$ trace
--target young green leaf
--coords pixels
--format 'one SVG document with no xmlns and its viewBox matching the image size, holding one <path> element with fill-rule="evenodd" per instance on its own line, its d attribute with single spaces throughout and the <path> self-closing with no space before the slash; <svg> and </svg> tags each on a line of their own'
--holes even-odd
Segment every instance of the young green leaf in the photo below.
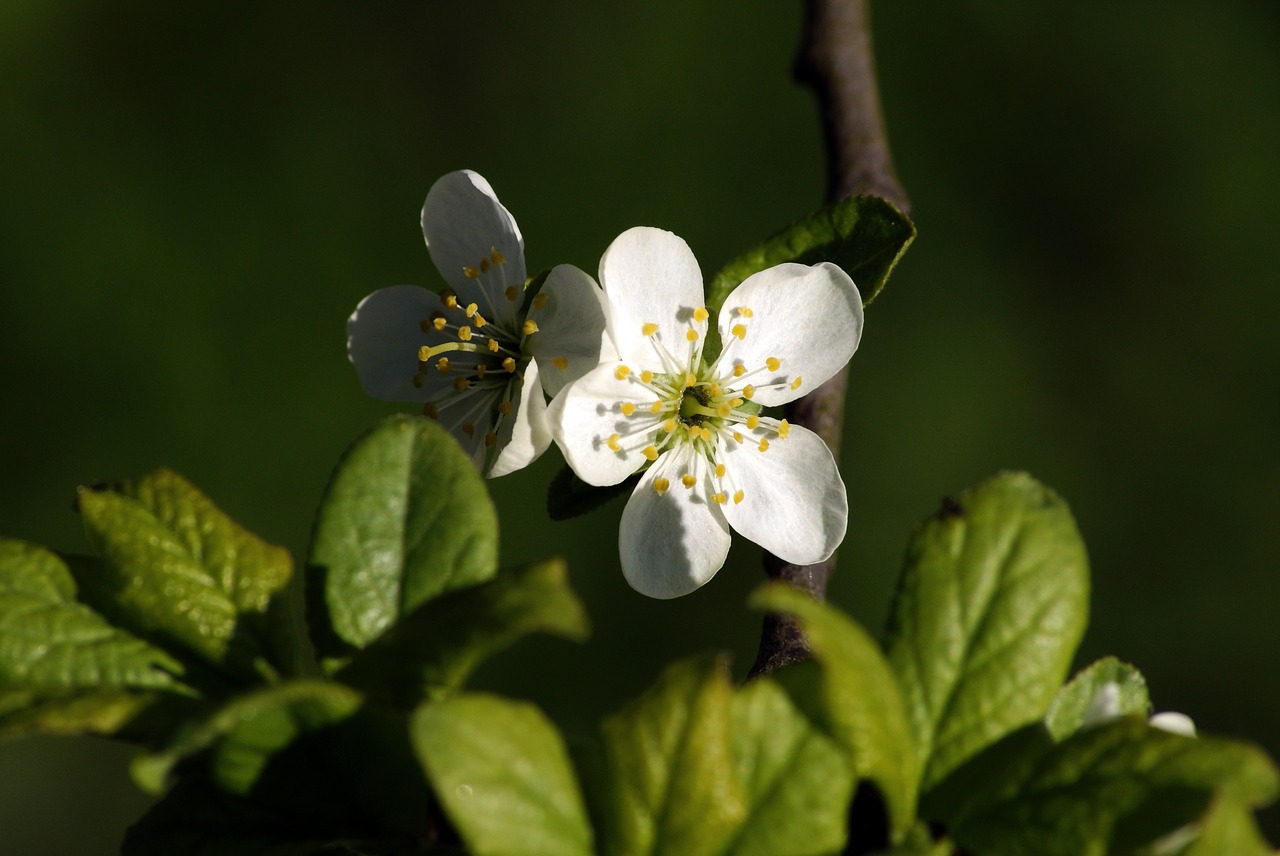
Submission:
<svg viewBox="0 0 1280 856">
<path fill-rule="evenodd" d="M 716 274 L 708 288 L 708 305 L 718 308 L 733 289 L 749 276 L 768 267 L 787 262 L 810 264 L 825 261 L 832 262 L 844 269 L 857 284 L 865 305 L 871 303 L 883 287 L 894 267 L 916 235 L 915 227 L 906 216 L 885 200 L 874 196 L 865 195 L 846 199 L 812 214 L 769 238 L 729 263 Z"/>
<path fill-rule="evenodd" d="M 158 701 L 158 693 L 100 689 L 70 691 L 32 690 L 0 691 L 0 739 L 38 734 L 71 736 L 82 734 L 115 735 L 131 723 L 144 711 Z"/>
<path fill-rule="evenodd" d="M 598 811 L 602 852 L 608 856 L 641 856 L 645 854 L 681 854 L 685 856 L 720 856 L 748 814 L 747 796 L 738 778 L 730 736 L 733 691 L 724 660 L 709 657 L 680 662 L 668 667 L 651 689 L 603 723 L 604 751 L 603 780 L 595 783 L 598 794 L 592 805 Z"/>
<path fill-rule="evenodd" d="M 476 584 L 493 577 L 497 566 L 497 518 L 483 481 L 460 448 L 437 423 L 421 417 L 392 416 L 352 444 L 337 466 L 316 517 L 308 563 L 319 576 L 309 616 L 316 645 L 322 655 L 336 657 L 364 647 L 407 614 L 443 592 Z"/>
<path fill-rule="evenodd" d="M 319 681 L 297 681 L 269 687 L 237 697 L 200 722 L 192 724 L 162 751 L 138 757 L 132 767 L 133 778 L 141 789 L 154 793 L 164 790 L 175 764 L 211 748 L 210 766 L 213 780 L 228 793 L 246 794 L 252 789 L 270 759 L 304 734 L 312 733 L 344 721 L 358 710 L 363 701 L 359 693 L 343 685 Z"/>
<path fill-rule="evenodd" d="M 568 586 L 565 565 L 561 560 L 553 560 L 498 574 L 498 578 L 478 586 L 451 592 L 423 605 L 357 655 L 337 675 L 338 679 L 406 708 L 424 699 L 440 699 L 456 690 L 480 663 L 526 634 L 541 632 L 581 642 L 590 632 L 584 608 Z"/>
<path fill-rule="evenodd" d="M 67 566 L 52 550 L 18 541 L 0 538 L 0 666 L 0 689 L 59 691 L 93 689 L 167 689 L 179 687 L 175 677 L 182 674 L 182 665 L 163 651 L 110 624 L 99 615 L 75 600 L 76 586 Z"/>
<path fill-rule="evenodd" d="M 253 673 L 255 661 L 267 654 L 265 616 L 273 596 L 287 585 L 292 573 L 292 561 L 286 550 L 269 544 L 242 528 L 181 477 L 169 470 L 158 470 L 139 479 L 96 490 L 82 489 L 77 500 L 89 538 L 104 560 L 96 566 L 105 576 L 93 586 L 97 596 L 111 598 L 113 616 L 142 637 L 164 644 L 177 644 L 237 673 Z"/>
<path fill-rule="evenodd" d="M 923 523 L 912 537 L 891 618 L 888 652 L 901 686 L 923 767 L 921 790 L 927 791 L 968 758 L 1011 731 L 1042 716 L 1062 682 L 1086 623 L 1088 590 L 1087 558 L 1077 528 L 1064 502 L 1025 473 L 1001 474 L 945 504 L 941 512 Z"/>
<path fill-rule="evenodd" d="M 615 485 L 603 487 L 596 487 L 583 482 L 566 464 L 553 478 L 548 488 L 547 503 L 548 514 L 552 520 L 563 521 L 591 512 L 618 497 L 631 493 L 639 479 L 638 475 L 627 478 Z"/>
<path fill-rule="evenodd" d="M 1275 851 L 1261 835 L 1250 809 L 1236 800 L 1221 796 L 1216 798 L 1203 820 L 1182 832 L 1183 836 L 1191 838 L 1191 843 L 1179 856 L 1221 856 L 1226 853 L 1232 856 L 1275 856 Z"/>
<path fill-rule="evenodd" d="M 915 819 L 917 756 L 899 690 L 887 662 L 870 636 L 845 615 L 789 586 L 774 583 L 761 588 L 750 598 L 752 607 L 795 616 L 821 669 L 785 669 L 775 675 L 802 708 L 806 710 L 851 754 L 857 775 L 871 780 L 882 794 L 889 811 L 892 839 L 901 840 Z"/>
<path fill-rule="evenodd" d="M 475 693 L 424 705 L 413 715 L 411 730 L 414 746 L 441 803 L 469 849 L 476 856 L 590 856 L 593 852 L 593 835 L 578 783 L 561 737 L 552 724 L 533 705 Z"/>
<path fill-rule="evenodd" d="M 1095 662 L 1072 678 L 1055 696 L 1044 717 L 1044 722 L 1054 740 L 1060 741 L 1079 730 L 1086 722 L 1088 717 L 1103 714 L 1110 718 L 1132 715 L 1147 716 L 1150 712 L 1146 681 L 1136 668 L 1113 657 L 1106 657 Z"/>
<path fill-rule="evenodd" d="M 849 809 L 856 777 L 849 755 L 834 741 L 817 731 L 777 684 L 767 678 L 759 678 L 736 693 L 731 706 L 731 746 L 739 779 L 743 783 L 748 807 L 747 818 L 723 853 L 727 856 L 816 856 L 839 852 L 846 842 Z"/>
<path fill-rule="evenodd" d="M 1054 743 L 1038 724 L 1011 735 L 1021 751 L 1005 751 L 998 745 L 968 762 L 966 778 L 973 784 L 953 816 L 945 819 L 958 846 L 990 856 L 1077 856 L 1082 853 L 1130 853 L 1203 818 L 1215 794 L 1249 808 L 1273 801 L 1280 786 L 1275 767 L 1263 752 L 1249 745 L 1224 740 L 1183 737 L 1149 726 L 1142 717 L 1132 717 L 1084 730 L 1060 743 Z M 1020 740 L 1017 736 L 1039 730 L 1040 740 Z"/>
</svg>

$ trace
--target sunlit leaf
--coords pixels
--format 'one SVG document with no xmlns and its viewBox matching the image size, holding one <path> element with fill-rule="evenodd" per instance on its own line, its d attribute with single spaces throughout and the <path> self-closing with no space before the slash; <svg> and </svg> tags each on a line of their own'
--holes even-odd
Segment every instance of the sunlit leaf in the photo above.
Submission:
<svg viewBox="0 0 1280 856">
<path fill-rule="evenodd" d="M 1113 657 L 1108 657 L 1097 661 L 1073 677 L 1055 696 L 1045 715 L 1045 725 L 1055 740 L 1061 740 L 1076 732 L 1085 722 L 1086 714 L 1091 713 L 1091 707 L 1098 704 L 1102 695 L 1108 696 L 1107 702 L 1113 704 L 1112 716 L 1149 715 L 1150 709 L 1146 681 L 1136 668 Z"/>
</svg>

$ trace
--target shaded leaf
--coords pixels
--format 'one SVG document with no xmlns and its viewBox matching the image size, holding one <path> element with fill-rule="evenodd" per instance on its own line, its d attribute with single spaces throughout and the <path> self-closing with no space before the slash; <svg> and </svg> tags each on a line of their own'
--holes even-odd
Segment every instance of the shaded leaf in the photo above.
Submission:
<svg viewBox="0 0 1280 856">
<path fill-rule="evenodd" d="M 1014 729 L 1042 717 L 1062 682 L 1086 623 L 1089 585 L 1085 550 L 1068 508 L 1054 493 L 1025 474 L 1007 472 L 945 503 L 942 511 L 919 526 L 909 545 L 889 630 L 889 658 L 900 683 L 923 766 L 921 789 L 926 792 L 972 755 Z"/>
<path fill-rule="evenodd" d="M 438 699 L 455 691 L 481 662 L 529 633 L 548 633 L 581 642 L 590 632 L 585 610 L 568 585 L 565 564 L 558 559 L 500 573 L 495 580 L 471 588 L 450 592 L 420 607 L 351 660 L 338 674 L 339 679 L 407 708 L 424 699 Z"/>
<path fill-rule="evenodd" d="M 273 596 L 287 585 L 292 573 L 292 561 L 286 550 L 269 544 L 241 527 L 181 477 L 169 470 L 158 470 L 139 479 L 100 489 L 81 489 L 78 504 L 91 542 L 104 560 L 96 566 L 105 576 L 86 588 L 112 603 L 111 617 L 145 638 L 166 645 L 176 644 L 241 674 L 257 670 L 255 662 L 267 653 L 265 616 Z"/>
<path fill-rule="evenodd" d="M 1106 657 L 1095 662 L 1072 678 L 1055 696 L 1044 717 L 1045 724 L 1054 740 L 1060 741 L 1079 730 L 1086 720 L 1086 715 L 1097 716 L 1105 705 L 1110 718 L 1132 715 L 1147 716 L 1150 712 L 1146 681 L 1136 668 L 1113 657 Z"/>
<path fill-rule="evenodd" d="M 600 487 L 590 485 L 578 478 L 571 468 L 565 465 L 553 478 L 548 488 L 547 503 L 548 514 L 552 520 L 563 521 L 591 512 L 618 497 L 632 493 L 639 479 L 638 475 L 627 478 L 615 485 Z"/>
<path fill-rule="evenodd" d="M 577 780 L 563 742 L 555 728 L 533 705 L 475 693 L 421 706 L 413 717 L 411 728 L 415 749 L 443 806 L 471 852 L 479 856 L 589 856 L 594 852 L 592 832 Z"/>
<path fill-rule="evenodd" d="M 156 694 L 114 690 L 41 691 L 33 690 L 13 690 L 0 693 L 0 739 L 37 734 L 45 734 L 66 736 L 82 734 L 113 735 L 130 724 L 144 711 L 156 702 Z"/>
<path fill-rule="evenodd" d="M 1239 802 L 1226 797 L 1219 797 L 1214 802 L 1206 816 L 1191 831 L 1194 836 L 1190 845 L 1180 856 L 1221 856 L 1226 853 L 1232 856 L 1274 856 L 1275 851 L 1261 835 L 1251 811 Z"/>
<path fill-rule="evenodd" d="M 910 827 L 915 816 L 917 757 L 900 693 L 886 659 L 869 635 L 845 615 L 789 586 L 774 584 L 760 588 L 751 598 L 752 607 L 795 616 L 821 669 L 787 668 L 775 674 L 802 707 L 851 753 L 857 775 L 872 780 L 882 793 L 889 810 L 893 840 L 899 840 Z"/>
<path fill-rule="evenodd" d="M 382 422 L 348 448 L 333 474 L 316 517 L 308 563 L 320 577 L 309 614 L 314 639 L 322 656 L 350 655 L 352 647 L 362 649 L 406 614 L 446 591 L 473 585 L 493 577 L 497 566 L 497 518 L 483 481 L 454 440 L 436 422 L 420 417 L 394 416 Z"/>
</svg>

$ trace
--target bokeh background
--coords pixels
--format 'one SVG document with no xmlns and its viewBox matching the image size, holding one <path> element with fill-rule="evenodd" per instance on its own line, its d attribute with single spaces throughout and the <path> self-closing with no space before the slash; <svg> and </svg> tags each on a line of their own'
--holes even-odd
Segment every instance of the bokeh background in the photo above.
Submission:
<svg viewBox="0 0 1280 856">
<path fill-rule="evenodd" d="M 443 172 L 469 166 L 488 177 L 523 228 L 531 271 L 566 260 L 593 271 L 606 244 L 626 226 L 660 225 L 686 237 L 710 274 L 729 256 L 820 204 L 825 170 L 813 100 L 789 78 L 802 20 L 800 4 L 655 0 L 649 3 L 281 3 L 4 0 L 0 27 L 0 533 L 77 551 L 85 543 L 70 501 L 78 484 L 173 466 L 253 530 L 304 555 L 312 509 L 343 446 L 392 407 L 364 398 L 344 354 L 344 320 L 361 296 L 386 284 L 437 284 L 416 220 L 427 187 Z M 1269 0 L 1086 0 L 1065 4 L 973 0 L 962 4 L 878 3 L 873 15 L 889 135 L 921 235 L 873 309 L 852 368 L 842 464 L 853 512 L 830 597 L 878 633 L 910 527 L 950 494 L 1004 468 L 1027 468 L 1069 500 L 1092 552 L 1094 615 L 1078 661 L 1114 652 L 1145 670 L 1158 708 L 1189 712 L 1204 731 L 1250 736 L 1280 756 L 1280 582 L 1280 275 L 1280 6 Z M 563 553 L 597 626 L 591 643 L 528 642 L 483 674 L 483 683 L 538 700 L 572 732 L 583 734 L 675 657 L 713 647 L 732 651 L 742 672 L 751 661 L 759 626 L 742 602 L 761 577 L 758 550 L 742 542 L 712 584 L 680 602 L 648 602 L 625 587 L 614 554 L 619 502 L 574 523 L 547 523 L 544 488 L 561 463 L 554 451 L 527 471 L 490 483 L 501 510 L 505 561 Z M 149 802 L 127 781 L 127 750 L 91 738 L 0 743 L 0 853 L 107 854 Z M 1272 839 L 1280 837 L 1275 810 L 1265 816 Z"/>
</svg>

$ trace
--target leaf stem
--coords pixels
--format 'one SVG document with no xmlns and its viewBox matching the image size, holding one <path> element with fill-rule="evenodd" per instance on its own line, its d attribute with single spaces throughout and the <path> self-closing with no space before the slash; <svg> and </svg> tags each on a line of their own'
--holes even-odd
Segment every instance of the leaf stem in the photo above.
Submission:
<svg viewBox="0 0 1280 856">
<path fill-rule="evenodd" d="M 827 203 L 833 203 L 852 195 L 875 193 L 907 213 L 910 203 L 894 172 L 879 101 L 870 33 L 868 0 L 807 0 L 805 29 L 793 72 L 799 81 L 813 90 L 818 100 L 828 161 Z M 819 433 L 838 460 L 842 428 L 847 370 L 843 370 L 805 397 L 787 406 L 786 419 Z M 794 620 L 787 617 L 769 613 L 764 620 L 760 644 L 751 677 L 809 657 L 809 648 Z M 767 577 L 794 585 L 819 600 L 825 600 L 828 581 L 835 564 L 835 556 L 822 563 L 806 566 L 792 565 L 766 553 L 764 564 Z"/>
</svg>

